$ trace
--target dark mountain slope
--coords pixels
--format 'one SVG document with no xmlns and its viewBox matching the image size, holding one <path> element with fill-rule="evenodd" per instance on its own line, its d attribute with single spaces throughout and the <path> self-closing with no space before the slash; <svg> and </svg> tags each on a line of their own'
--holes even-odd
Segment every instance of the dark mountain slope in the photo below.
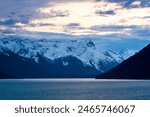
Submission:
<svg viewBox="0 0 150 117">
<path fill-rule="evenodd" d="M 5 54 L 1 53 L 0 54 L 0 79 L 7 78 L 68 78 L 72 77 L 73 78 L 86 77 L 91 76 L 89 77 L 94 77 L 93 74 L 97 74 L 99 71 L 93 68 L 88 66 L 84 66 L 82 62 L 76 58 L 70 56 L 58 59 L 54 60 L 56 61 L 51 61 L 39 55 L 39 62 L 38 63 L 31 59 L 25 58 L 13 53 L 9 51 L 5 52 Z M 64 63 L 64 61 L 66 61 L 69 63 Z M 67 64 L 66 66 L 63 64 Z"/>
<path fill-rule="evenodd" d="M 150 44 L 147 46 L 139 52 L 133 56 L 128 59 L 124 61 L 116 67 L 111 70 L 108 72 L 100 75 L 95 78 L 100 79 L 150 79 Z"/>
</svg>

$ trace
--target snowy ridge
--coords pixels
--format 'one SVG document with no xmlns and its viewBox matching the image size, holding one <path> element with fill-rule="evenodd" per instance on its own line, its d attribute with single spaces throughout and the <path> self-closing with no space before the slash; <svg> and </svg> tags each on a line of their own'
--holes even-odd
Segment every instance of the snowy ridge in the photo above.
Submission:
<svg viewBox="0 0 150 117">
<path fill-rule="evenodd" d="M 110 50 L 105 51 L 99 50 L 96 48 L 96 44 L 91 40 L 90 39 L 76 40 L 58 40 L 38 39 L 28 39 L 16 37 L 4 37 L 0 39 L 0 52 L 3 53 L 3 50 L 8 50 L 14 53 L 23 57 L 33 59 L 38 63 L 38 55 L 40 55 L 49 60 L 53 61 L 56 59 L 64 57 L 71 56 L 75 57 L 82 61 L 85 66 L 90 66 L 94 67 L 99 70 L 101 70 L 101 66 L 100 63 L 107 64 L 111 62 L 114 62 L 119 63 L 135 53 L 135 52 L 129 50 L 125 51 L 125 50 L 119 53 L 116 53 Z M 67 66 L 69 63 L 65 61 L 63 61 L 64 66 Z"/>
<path fill-rule="evenodd" d="M 119 52 L 119 54 L 124 58 L 122 59 L 126 59 L 135 54 L 137 52 L 134 50 L 125 49 Z"/>
</svg>

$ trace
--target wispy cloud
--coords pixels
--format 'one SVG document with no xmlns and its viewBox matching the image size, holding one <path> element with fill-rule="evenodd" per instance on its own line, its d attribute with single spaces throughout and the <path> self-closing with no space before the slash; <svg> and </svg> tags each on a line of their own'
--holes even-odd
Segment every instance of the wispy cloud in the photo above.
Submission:
<svg viewBox="0 0 150 117">
<path fill-rule="evenodd" d="M 44 0 L 40 1 L 28 0 L 0 0 L 0 26 L 1 32 L 9 33 L 12 32 L 7 30 L 8 28 L 12 30 L 18 30 L 34 32 L 39 32 L 60 33 L 64 33 L 74 35 L 127 35 L 131 37 L 135 37 L 142 38 L 140 37 L 149 38 L 150 22 L 150 4 L 149 0 L 81 0 Z"/>
<path fill-rule="evenodd" d="M 16 20 L 12 19 L 8 19 L 6 20 L 2 20 L 0 21 L 0 25 L 8 26 L 9 25 L 14 25 L 18 22 Z"/>
<path fill-rule="evenodd" d="M 70 27 L 77 27 L 81 25 L 78 23 L 69 23 L 69 24 L 65 26 Z"/>
<path fill-rule="evenodd" d="M 115 15 L 115 12 L 113 10 L 109 10 L 105 11 L 98 10 L 94 13 L 101 15 Z"/>
</svg>

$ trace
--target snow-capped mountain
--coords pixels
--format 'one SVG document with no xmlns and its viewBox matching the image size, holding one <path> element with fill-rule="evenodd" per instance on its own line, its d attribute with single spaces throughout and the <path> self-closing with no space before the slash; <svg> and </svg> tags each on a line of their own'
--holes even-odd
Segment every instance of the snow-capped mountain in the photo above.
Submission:
<svg viewBox="0 0 150 117">
<path fill-rule="evenodd" d="M 71 40 L 68 39 L 64 40 L 53 39 L 55 40 L 43 39 L 33 39 L 17 37 L 1 37 L 0 40 L 0 53 L 6 55 L 6 56 L 10 56 L 10 52 L 18 56 L 22 57 L 22 59 L 28 59 L 32 60 L 38 64 L 40 64 L 40 58 L 41 58 L 46 61 L 46 62 L 55 64 L 56 63 L 62 64 L 62 66 L 66 67 L 70 65 L 71 64 L 73 68 L 76 63 L 71 61 L 70 62 L 70 57 L 76 61 L 80 61 L 83 64 L 82 67 L 89 67 L 101 73 L 105 72 L 109 70 L 113 67 L 117 65 L 135 53 L 135 51 L 130 51 L 129 49 L 118 52 L 118 53 L 111 50 L 103 50 L 97 49 L 98 44 L 97 46 L 92 40 L 89 39 Z M 78 67 L 77 65 L 76 68 Z"/>
<path fill-rule="evenodd" d="M 149 44 L 133 56 L 124 61 L 120 64 L 109 71 L 109 72 L 102 74 L 99 75 L 95 78 L 100 79 L 137 79 L 135 80 L 139 79 L 143 80 L 145 79 L 149 80 L 150 78 L 150 69 L 148 69 L 150 65 L 150 44 Z"/>
<path fill-rule="evenodd" d="M 131 55 L 133 55 L 137 53 L 135 50 L 125 49 L 124 49 L 120 51 L 119 54 L 119 55 L 123 57 L 124 60 L 128 59 Z"/>
</svg>

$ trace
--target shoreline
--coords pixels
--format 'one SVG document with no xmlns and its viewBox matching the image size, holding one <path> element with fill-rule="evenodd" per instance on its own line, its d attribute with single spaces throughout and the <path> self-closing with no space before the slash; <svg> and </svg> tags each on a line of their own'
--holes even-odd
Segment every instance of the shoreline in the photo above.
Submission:
<svg viewBox="0 0 150 117">
<path fill-rule="evenodd" d="M 146 79 L 102 79 L 88 78 L 66 78 L 68 79 L 64 78 L 59 78 L 61 79 L 56 78 L 52 78 L 48 79 L 49 78 L 44 78 L 40 79 L 42 78 L 33 79 L 29 78 L 30 79 L 0 79 L 0 81 L 33 81 L 46 82 L 44 81 L 51 82 L 113 82 L 128 81 L 150 81 Z"/>
</svg>

